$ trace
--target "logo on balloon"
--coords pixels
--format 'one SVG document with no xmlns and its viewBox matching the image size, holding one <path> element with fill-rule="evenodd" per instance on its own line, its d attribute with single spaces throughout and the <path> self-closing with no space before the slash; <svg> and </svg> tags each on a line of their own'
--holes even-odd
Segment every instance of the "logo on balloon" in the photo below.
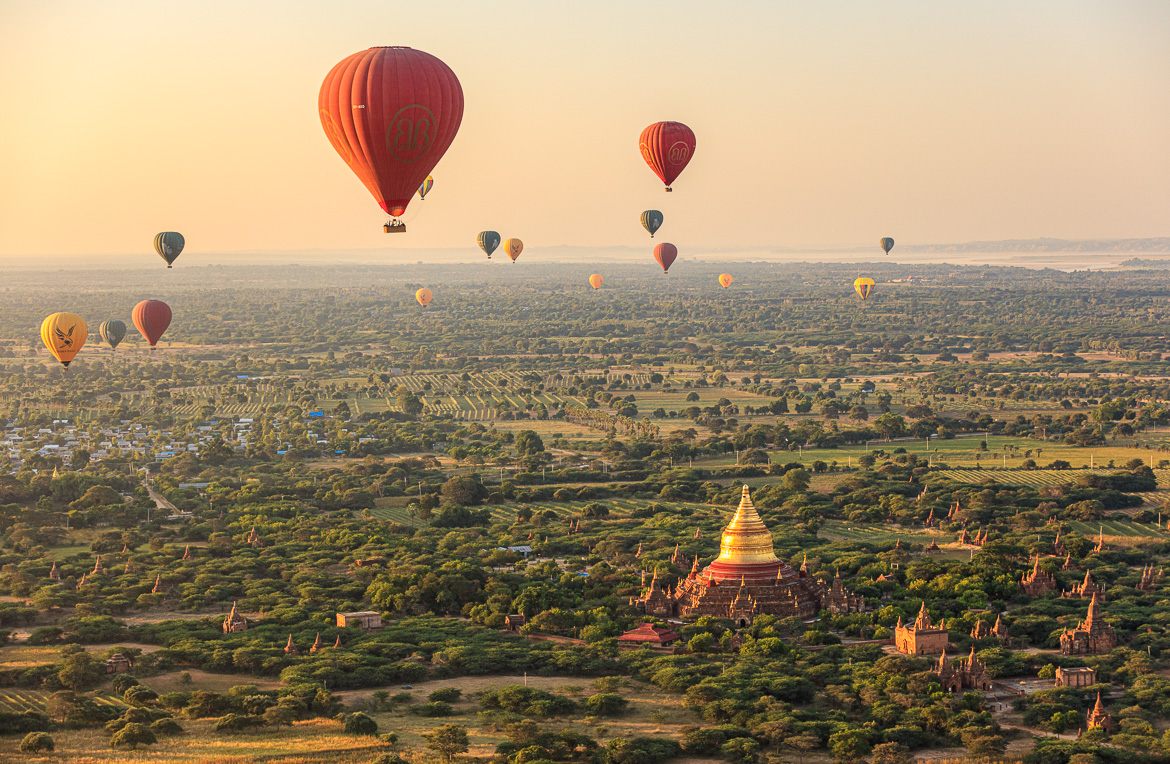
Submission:
<svg viewBox="0 0 1170 764">
<path fill-rule="evenodd" d="M 396 159 L 403 162 L 413 162 L 425 155 L 433 142 L 436 121 L 432 112 L 424 106 L 416 104 L 403 107 L 392 118 L 387 129 L 387 147 L 391 155 Z"/>
<path fill-rule="evenodd" d="M 319 109 L 322 125 L 331 143 L 338 152 L 347 163 L 352 165 L 353 157 L 343 130 L 335 123 L 330 113 L 324 109 Z"/>
<path fill-rule="evenodd" d="M 668 150 L 667 158 L 670 163 L 675 165 L 682 164 L 688 161 L 690 149 L 686 142 L 680 141 L 676 141 Z"/>
</svg>

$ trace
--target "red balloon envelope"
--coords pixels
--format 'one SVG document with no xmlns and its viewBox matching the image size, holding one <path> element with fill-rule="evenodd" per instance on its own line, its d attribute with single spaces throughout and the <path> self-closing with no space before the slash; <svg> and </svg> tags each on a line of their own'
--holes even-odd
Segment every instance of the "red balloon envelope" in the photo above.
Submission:
<svg viewBox="0 0 1170 764">
<path fill-rule="evenodd" d="M 376 47 L 351 55 L 335 65 L 324 80 L 319 93 L 319 117 L 330 142 L 387 213 L 399 217 L 452 142 L 460 126 L 464 105 L 463 93 L 457 77 L 447 65 L 430 54 L 404 47 Z"/>
<path fill-rule="evenodd" d="M 670 186 L 687 165 L 694 153 L 696 144 L 695 135 L 688 126 L 678 122 L 667 121 L 652 124 L 643 130 L 638 143 L 642 156 L 650 167 L 666 186 L 667 191 L 671 190 Z"/>
<path fill-rule="evenodd" d="M 677 257 L 677 249 L 674 244 L 666 243 L 660 243 L 653 249 L 653 256 L 666 273 Z"/>
<path fill-rule="evenodd" d="M 132 312 L 132 319 L 135 326 L 138 330 L 148 341 L 151 347 L 155 347 L 158 341 L 169 326 L 172 318 L 172 311 L 166 303 L 158 300 L 149 299 L 141 302 L 135 306 Z"/>
</svg>

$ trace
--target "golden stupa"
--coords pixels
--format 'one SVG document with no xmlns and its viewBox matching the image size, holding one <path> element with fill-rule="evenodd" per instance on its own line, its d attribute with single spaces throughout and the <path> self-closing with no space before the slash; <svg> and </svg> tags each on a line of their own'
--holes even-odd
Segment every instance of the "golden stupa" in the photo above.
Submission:
<svg viewBox="0 0 1170 764">
<path fill-rule="evenodd" d="M 775 555 L 772 535 L 761 519 L 751 500 L 749 487 L 745 484 L 742 489 L 741 500 L 734 516 L 722 532 L 719 555 L 716 562 L 728 564 L 775 564 L 781 562 Z"/>
<path fill-rule="evenodd" d="M 673 589 L 665 586 L 655 577 L 646 593 L 630 602 L 633 606 L 649 614 L 678 617 L 713 616 L 735 620 L 742 626 L 750 623 L 757 615 L 765 613 L 783 616 L 816 617 L 821 605 L 821 587 L 804 573 L 796 571 L 775 555 L 772 535 L 760 517 L 751 500 L 749 488 L 745 484 L 735 514 L 721 534 L 719 556 L 700 571 L 697 558 L 689 575 L 681 578 Z"/>
</svg>

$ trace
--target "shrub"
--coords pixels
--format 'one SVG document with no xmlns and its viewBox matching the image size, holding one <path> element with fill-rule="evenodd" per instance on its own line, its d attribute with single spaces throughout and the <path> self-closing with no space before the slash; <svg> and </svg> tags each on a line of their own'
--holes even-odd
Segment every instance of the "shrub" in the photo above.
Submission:
<svg viewBox="0 0 1170 764">
<path fill-rule="evenodd" d="M 26 735 L 20 743 L 19 748 L 20 752 L 33 753 L 38 753 L 44 751 L 54 751 L 54 744 L 52 739 L 47 733 L 41 732 L 33 732 Z"/>
<path fill-rule="evenodd" d="M 453 715 L 454 711 L 450 703 L 443 701 L 433 701 L 411 709 L 412 713 L 420 716 L 433 718 L 440 717 L 445 717 Z"/>
<path fill-rule="evenodd" d="M 147 725 L 135 723 L 129 723 L 111 737 L 110 742 L 113 748 L 124 744 L 134 751 L 139 744 L 146 745 L 157 743 L 157 738 Z"/>
<path fill-rule="evenodd" d="M 462 694 L 462 690 L 456 687 L 446 687 L 435 690 L 428 695 L 428 700 L 433 701 L 441 701 L 450 703 L 458 700 Z"/>
<path fill-rule="evenodd" d="M 122 697 L 128 688 L 141 684 L 136 678 L 126 673 L 121 673 L 116 675 L 112 681 L 113 692 Z"/>
<path fill-rule="evenodd" d="M 185 729 L 173 718 L 164 718 L 153 722 L 150 726 L 151 731 L 158 736 L 171 736 L 183 734 Z"/>
<path fill-rule="evenodd" d="M 228 713 L 217 721 L 214 728 L 218 732 L 238 732 L 250 728 L 264 725 L 264 718 L 260 716 L 245 714 Z"/>
<path fill-rule="evenodd" d="M 598 693 L 585 700 L 583 706 L 588 713 L 601 716 L 614 716 L 622 714 L 628 705 L 628 701 L 619 694 L 615 693 Z"/>
<path fill-rule="evenodd" d="M 360 712 L 347 715 L 344 720 L 344 730 L 346 734 L 375 736 L 378 732 L 378 727 L 377 722 L 365 714 Z"/>
</svg>

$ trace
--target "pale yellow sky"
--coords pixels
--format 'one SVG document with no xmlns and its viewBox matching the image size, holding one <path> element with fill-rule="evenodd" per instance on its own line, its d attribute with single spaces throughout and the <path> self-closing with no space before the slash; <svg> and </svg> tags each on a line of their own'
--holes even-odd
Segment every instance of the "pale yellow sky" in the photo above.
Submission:
<svg viewBox="0 0 1170 764">
<path fill-rule="evenodd" d="M 178 3 L 164 0 L 0 0 L 0 256 L 150 253 L 152 236 L 161 229 L 182 231 L 189 252 L 475 246 L 475 234 L 486 227 L 524 240 L 528 254 L 551 245 L 650 245 L 637 220 L 643 208 L 661 208 L 667 219 L 659 238 L 687 247 L 853 245 L 892 235 L 900 244 L 1039 237 L 1170 236 L 1170 2 L 779 2 L 594 0 L 590 2 L 361 2 L 301 0 Z M 388 242 L 377 205 L 328 144 L 315 113 L 318 87 L 333 63 L 371 45 L 409 45 L 439 56 L 458 74 L 467 98 L 462 129 L 434 173 L 436 184 L 426 202 L 410 205 L 408 233 Z M 656 120 L 683 120 L 698 135 L 695 158 L 667 196 L 637 152 L 641 128 Z"/>
</svg>

